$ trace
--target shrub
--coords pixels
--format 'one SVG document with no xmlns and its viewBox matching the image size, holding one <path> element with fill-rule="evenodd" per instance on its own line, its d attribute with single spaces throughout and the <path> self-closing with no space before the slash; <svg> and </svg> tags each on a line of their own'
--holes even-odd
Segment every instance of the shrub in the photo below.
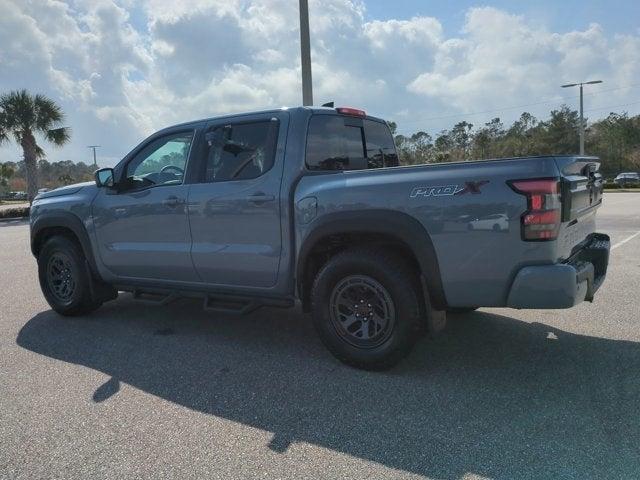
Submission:
<svg viewBox="0 0 640 480">
<path fill-rule="evenodd" d="M 28 207 L 15 207 L 17 208 L 0 209 L 0 219 L 15 218 L 28 217 L 30 208 Z"/>
</svg>

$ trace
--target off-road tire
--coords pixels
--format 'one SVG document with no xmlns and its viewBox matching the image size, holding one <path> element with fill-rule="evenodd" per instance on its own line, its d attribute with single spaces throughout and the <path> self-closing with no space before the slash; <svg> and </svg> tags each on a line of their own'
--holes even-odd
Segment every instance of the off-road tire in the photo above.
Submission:
<svg viewBox="0 0 640 480">
<path fill-rule="evenodd" d="M 54 311 L 65 316 L 75 316 L 89 313 L 98 308 L 102 302 L 92 299 L 92 279 L 87 267 L 84 255 L 79 245 L 69 238 L 62 236 L 55 236 L 46 241 L 38 256 L 38 272 L 41 289 L 48 303 Z M 61 291 L 60 284 L 66 282 L 74 288 Z M 51 280 L 53 276 L 50 271 L 56 272 L 56 281 Z"/>
<path fill-rule="evenodd" d="M 402 257 L 386 252 L 382 249 L 362 248 L 354 248 L 336 254 L 321 268 L 316 277 L 311 292 L 311 307 L 313 324 L 322 342 L 335 357 L 348 365 L 367 370 L 382 370 L 392 367 L 407 355 L 425 330 L 424 310 L 416 274 Z M 380 338 L 381 343 L 374 346 L 353 345 L 357 340 L 335 320 L 336 316 L 332 301 L 336 294 L 334 290 L 352 278 L 361 279 L 377 287 L 378 291 L 388 293 L 382 300 L 390 298 L 394 314 L 393 327 Z"/>
</svg>

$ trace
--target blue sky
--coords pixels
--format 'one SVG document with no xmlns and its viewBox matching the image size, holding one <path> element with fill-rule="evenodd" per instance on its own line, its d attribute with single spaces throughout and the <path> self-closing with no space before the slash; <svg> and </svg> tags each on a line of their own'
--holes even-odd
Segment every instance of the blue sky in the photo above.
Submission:
<svg viewBox="0 0 640 480">
<path fill-rule="evenodd" d="M 628 0 L 589 1 L 569 0 L 509 1 L 503 0 L 484 2 L 461 0 L 449 1 L 437 0 L 366 0 L 367 19 L 388 19 L 393 18 L 408 19 L 414 16 L 434 16 L 440 19 L 447 33 L 452 34 L 459 32 L 463 25 L 466 13 L 469 8 L 487 6 L 491 6 L 525 16 L 530 20 L 544 26 L 553 31 L 564 32 L 584 28 L 595 21 L 607 30 L 619 33 L 637 34 L 640 27 L 640 1 Z"/>
<path fill-rule="evenodd" d="M 564 103 L 577 107 L 577 92 L 560 89 L 560 84 L 597 78 L 605 82 L 585 91 L 586 115 L 595 120 L 613 111 L 640 114 L 640 1 L 493 1 L 489 2 L 405 0 L 309 0 L 310 8 L 314 96 L 317 104 L 332 100 L 338 104 L 356 106 L 397 123 L 402 134 L 423 130 L 434 135 L 464 119 L 479 127 L 498 115 L 507 126 L 525 110 L 542 119 Z M 233 112 L 297 105 L 301 102 L 297 0 L 31 0 L 0 0 L 0 91 L 22 88 L 48 95 L 62 105 L 73 133 L 71 144 L 61 149 L 46 148 L 49 160 L 91 160 L 87 145 L 99 143 L 98 158 L 101 165 L 112 165 L 151 132 L 171 124 Z M 0 161 L 19 159 L 20 149 L 13 145 L 0 148 Z"/>
</svg>

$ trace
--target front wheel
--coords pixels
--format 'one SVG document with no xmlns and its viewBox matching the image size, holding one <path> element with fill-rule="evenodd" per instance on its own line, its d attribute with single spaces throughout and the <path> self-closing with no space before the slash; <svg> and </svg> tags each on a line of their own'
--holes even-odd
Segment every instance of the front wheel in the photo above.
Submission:
<svg viewBox="0 0 640 480">
<path fill-rule="evenodd" d="M 381 370 L 393 366 L 409 353 L 423 328 L 423 317 L 414 274 L 402 259 L 381 250 L 354 249 L 337 254 L 322 267 L 315 280 L 311 295 L 313 323 L 323 343 L 337 359 L 345 363 L 362 369 Z"/>
<path fill-rule="evenodd" d="M 93 281 L 85 266 L 85 260 L 83 252 L 75 242 L 63 236 L 57 236 L 48 240 L 42 248 L 38 257 L 38 268 L 40 285 L 45 298 L 53 310 L 62 315 L 69 316 L 86 314 L 98 308 L 102 303 L 94 300 L 91 293 L 90 282 Z"/>
</svg>

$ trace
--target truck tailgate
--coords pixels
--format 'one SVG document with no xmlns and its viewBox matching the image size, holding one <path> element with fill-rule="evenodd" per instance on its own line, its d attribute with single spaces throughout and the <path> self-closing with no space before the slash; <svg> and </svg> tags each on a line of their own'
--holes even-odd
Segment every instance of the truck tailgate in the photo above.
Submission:
<svg viewBox="0 0 640 480">
<path fill-rule="evenodd" d="M 604 182 L 599 172 L 600 164 L 596 158 L 584 157 L 556 157 L 556 163 L 561 175 L 561 200 L 562 204 L 561 221 L 562 222 L 559 234 L 560 257 L 565 258 L 571 255 L 574 248 L 585 241 L 589 235 L 595 232 L 595 213 L 602 203 Z"/>
</svg>

